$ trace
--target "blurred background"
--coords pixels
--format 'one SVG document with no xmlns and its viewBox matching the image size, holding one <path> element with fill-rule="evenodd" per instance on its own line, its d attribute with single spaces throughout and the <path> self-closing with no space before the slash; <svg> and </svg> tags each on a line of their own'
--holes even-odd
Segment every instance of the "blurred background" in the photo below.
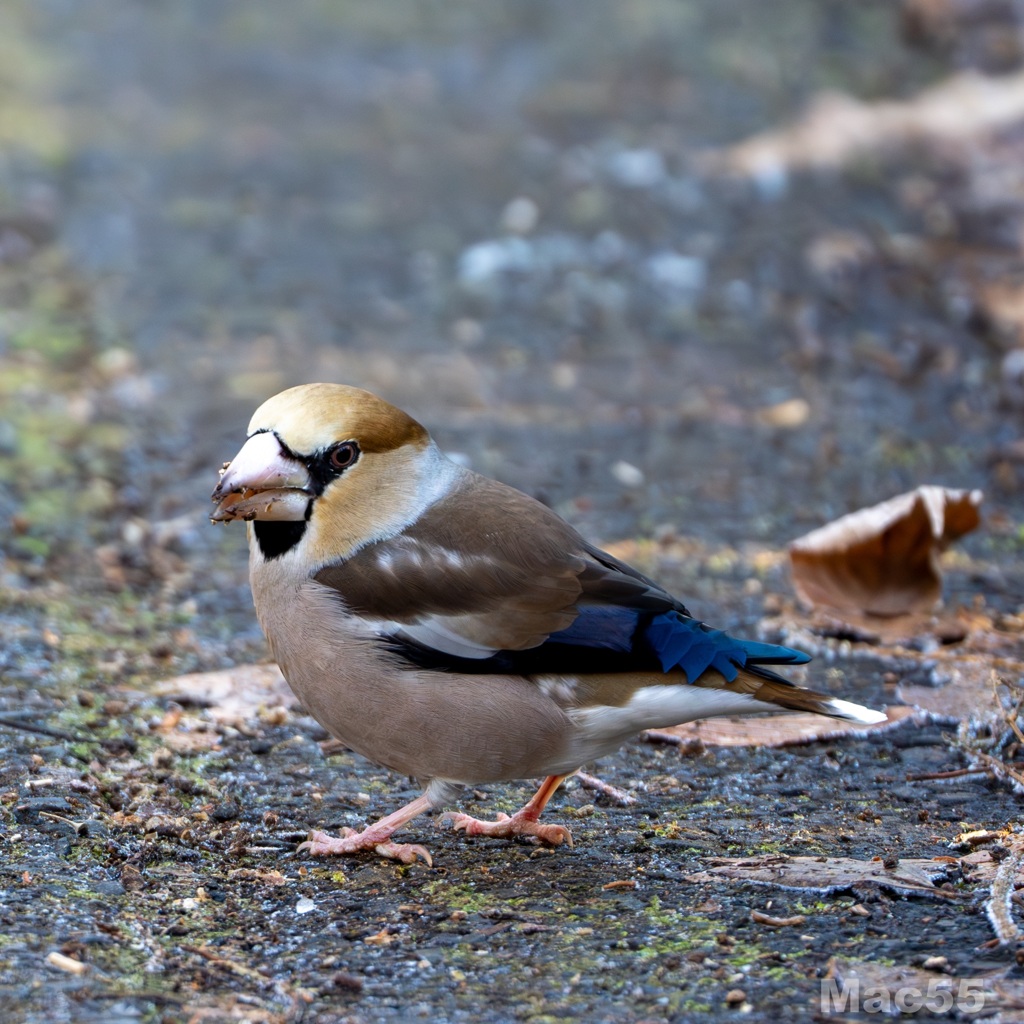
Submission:
<svg viewBox="0 0 1024 1024">
<path fill-rule="evenodd" d="M 35 678 L 56 656 L 39 623 L 79 634 L 80 671 L 101 683 L 262 655 L 246 589 L 243 530 L 213 529 L 204 519 L 218 466 L 236 451 L 252 410 L 277 389 L 316 379 L 364 385 L 409 410 L 473 466 L 539 496 L 597 540 L 685 541 L 674 577 L 703 615 L 731 622 L 763 611 L 751 560 L 834 516 L 926 482 L 985 489 L 987 528 L 967 542 L 964 564 L 1009 606 L 1019 599 L 1023 293 L 1024 92 L 1017 7 L 1008 0 L 798 1 L 769 5 L 750 0 L 511 0 L 500 4 L 318 0 L 288 6 L 257 0 L 7 0 L 0 11 L 0 453 L 4 615 L 18 640 L 5 655 L 14 671 Z M 788 586 L 769 558 L 768 590 Z M 133 654 L 116 632 L 144 634 Z"/>
<path fill-rule="evenodd" d="M 967 899 L 899 898 L 828 881 L 819 899 L 689 876 L 708 856 L 816 854 L 876 873 L 905 857 L 950 860 L 960 832 L 1003 837 L 1014 797 L 974 764 L 968 741 L 1020 758 L 1020 689 L 1000 732 L 976 723 L 1001 681 L 1020 679 L 1024 535 L 1024 29 L 1017 0 L 293 0 L 0 0 L 0 952 L 0 1018 L 35 1022 L 473 1020 L 729 1020 L 751 1008 L 764 1019 L 799 1019 L 838 954 L 969 974 L 1017 971 L 1013 942 L 994 947 L 978 884 Z M 293 855 L 311 825 L 333 829 L 395 810 L 416 788 L 344 751 L 256 672 L 178 677 L 267 659 L 248 590 L 244 529 L 209 525 L 209 494 L 259 403 L 282 388 L 315 379 L 362 385 L 407 409 L 468 464 L 543 499 L 593 539 L 650 572 L 711 623 L 776 638 L 797 622 L 793 643 L 818 652 L 806 678 L 816 686 L 914 717 L 913 728 L 791 747 L 632 744 L 593 770 L 628 793 L 619 801 L 570 781 L 553 812 L 572 821 L 578 846 L 554 853 L 421 831 L 438 861 L 406 871 L 372 857 L 326 864 Z M 947 615 L 879 646 L 878 622 L 803 630 L 787 569 L 786 544 L 819 524 L 924 484 L 984 490 L 983 524 L 944 556 Z M 494 787 L 464 808 L 486 816 L 522 801 L 516 787 Z M 750 909 L 801 915 L 766 929 Z"/>
</svg>

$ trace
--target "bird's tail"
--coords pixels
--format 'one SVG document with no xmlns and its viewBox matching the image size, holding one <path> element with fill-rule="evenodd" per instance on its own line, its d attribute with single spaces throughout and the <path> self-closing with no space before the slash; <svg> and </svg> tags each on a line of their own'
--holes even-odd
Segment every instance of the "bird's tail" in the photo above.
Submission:
<svg viewBox="0 0 1024 1024">
<path fill-rule="evenodd" d="M 708 673 L 698 681 L 696 685 L 728 690 L 737 693 L 747 694 L 756 701 L 792 711 L 810 712 L 864 724 L 875 724 L 885 721 L 887 716 L 883 713 L 852 702 L 800 687 L 777 675 L 769 669 L 756 665 L 740 670 L 735 679 L 729 682 L 713 673 Z"/>
</svg>

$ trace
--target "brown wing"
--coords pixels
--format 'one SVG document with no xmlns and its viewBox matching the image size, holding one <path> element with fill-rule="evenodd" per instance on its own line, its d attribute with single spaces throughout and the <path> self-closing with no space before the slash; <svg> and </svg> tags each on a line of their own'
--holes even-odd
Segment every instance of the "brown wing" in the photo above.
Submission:
<svg viewBox="0 0 1024 1024">
<path fill-rule="evenodd" d="M 430 507 L 416 523 L 400 535 L 366 547 L 344 562 L 326 567 L 316 574 L 317 581 L 337 590 L 351 611 L 378 622 L 396 624 L 406 636 L 452 654 L 483 658 L 496 651 L 532 648 L 573 622 L 590 562 L 580 535 L 546 507 L 512 488 L 471 474 L 455 492 Z"/>
</svg>

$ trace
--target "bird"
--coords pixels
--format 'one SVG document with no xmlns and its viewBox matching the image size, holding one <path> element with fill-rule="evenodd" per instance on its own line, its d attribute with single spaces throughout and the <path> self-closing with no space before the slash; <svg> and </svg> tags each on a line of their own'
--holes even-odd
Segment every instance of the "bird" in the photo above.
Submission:
<svg viewBox="0 0 1024 1024">
<path fill-rule="evenodd" d="M 368 391 L 344 384 L 312 383 L 286 389 L 265 401 L 253 414 L 242 448 L 219 472 L 212 522 L 247 521 L 250 581 L 255 610 L 273 657 L 303 708 L 346 747 L 391 770 L 418 779 L 422 795 L 360 830 L 344 828 L 338 836 L 315 830 L 298 849 L 311 855 L 344 855 L 370 851 L 405 864 L 433 862 L 426 847 L 391 838 L 419 815 L 455 804 L 464 787 L 543 778 L 534 795 L 516 813 L 485 820 L 447 809 L 440 820 L 469 835 L 573 845 L 568 827 L 538 819 L 562 781 L 643 731 L 711 717 L 787 710 L 817 713 L 868 725 L 886 720 L 884 713 L 792 684 L 777 669 L 807 663 L 809 655 L 789 647 L 734 637 L 693 617 L 680 600 L 638 570 L 592 544 L 543 502 L 448 458 L 418 420 Z"/>
</svg>

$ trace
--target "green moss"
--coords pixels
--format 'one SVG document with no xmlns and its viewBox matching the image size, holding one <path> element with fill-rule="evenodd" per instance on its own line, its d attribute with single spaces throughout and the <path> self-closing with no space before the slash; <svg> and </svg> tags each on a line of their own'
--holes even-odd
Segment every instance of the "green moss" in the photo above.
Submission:
<svg viewBox="0 0 1024 1024">
<path fill-rule="evenodd" d="M 10 341 L 11 347 L 15 350 L 34 352 L 48 359 L 60 362 L 82 354 L 88 348 L 88 340 L 83 334 L 80 326 L 75 324 L 55 322 L 44 319 L 33 319 L 12 334 Z"/>
<path fill-rule="evenodd" d="M 469 883 L 454 884 L 446 880 L 440 880 L 428 883 L 423 889 L 424 893 L 432 902 L 441 904 L 452 911 L 463 911 L 467 913 L 478 913 L 494 906 L 494 898 L 485 891 L 481 892 Z"/>
</svg>

